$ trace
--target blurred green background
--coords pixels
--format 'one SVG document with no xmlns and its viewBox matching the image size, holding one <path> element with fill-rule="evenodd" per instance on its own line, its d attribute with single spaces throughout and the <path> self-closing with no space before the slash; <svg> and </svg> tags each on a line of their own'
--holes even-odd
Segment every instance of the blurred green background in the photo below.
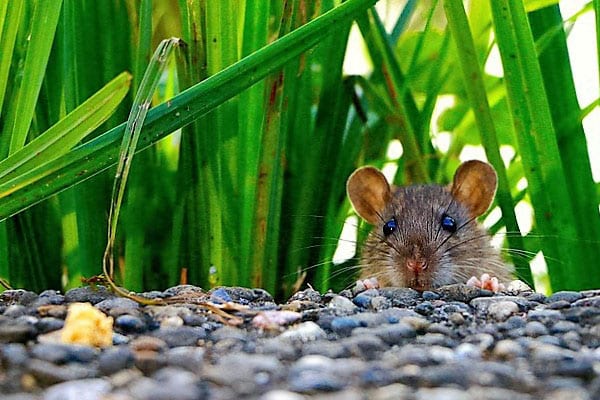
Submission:
<svg viewBox="0 0 600 400">
<path fill-rule="evenodd" d="M 367 164 L 382 167 L 395 183 L 448 182 L 462 159 L 487 158 L 500 174 L 497 201 L 484 220 L 521 278 L 542 291 L 600 288 L 600 243 L 599 192 L 590 161 L 599 132 L 593 122 L 598 100 L 597 21 L 599 2 L 570 1 L 566 18 L 558 1 L 364 0 L 182 0 L 176 1 L 0 0 L 0 160 L 0 278 L 12 286 L 35 290 L 69 288 L 101 273 L 112 184 L 124 125 L 152 53 L 162 39 L 179 36 L 185 43 L 167 63 L 140 138 L 139 151 L 133 161 L 115 247 L 115 281 L 133 291 L 161 289 L 184 281 L 207 288 L 220 284 L 262 287 L 281 298 L 307 283 L 319 290 L 340 289 L 353 282 L 356 262 L 354 248 L 368 230 L 354 217 L 345 195 L 345 180 L 356 167 Z M 588 60 L 572 61 L 566 48 L 569 35 L 579 29 L 590 30 L 578 40 L 589 44 Z M 578 63 L 592 63 L 587 95 L 578 100 L 574 78 Z"/>
</svg>

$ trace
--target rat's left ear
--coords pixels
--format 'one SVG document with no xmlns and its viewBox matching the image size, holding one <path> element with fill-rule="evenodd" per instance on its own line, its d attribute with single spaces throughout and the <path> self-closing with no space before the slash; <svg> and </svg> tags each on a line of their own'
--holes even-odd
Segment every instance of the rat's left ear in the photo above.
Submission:
<svg viewBox="0 0 600 400">
<path fill-rule="evenodd" d="M 452 196 L 469 210 L 471 217 L 477 217 L 483 214 L 490 206 L 494 198 L 497 186 L 497 176 L 495 170 L 490 164 L 476 160 L 470 160 L 460 165 L 455 174 L 451 190 Z"/>
</svg>

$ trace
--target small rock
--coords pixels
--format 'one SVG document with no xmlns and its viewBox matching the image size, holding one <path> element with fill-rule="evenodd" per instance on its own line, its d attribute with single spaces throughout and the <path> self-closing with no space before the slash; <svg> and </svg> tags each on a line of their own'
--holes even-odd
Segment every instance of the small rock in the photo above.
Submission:
<svg viewBox="0 0 600 400">
<path fill-rule="evenodd" d="M 150 333 L 153 337 L 161 339 L 170 347 L 181 346 L 196 346 L 199 340 L 207 338 L 207 334 L 206 330 L 200 327 L 184 326 L 176 327 L 161 328 Z"/>
<path fill-rule="evenodd" d="M 114 324 L 116 329 L 126 333 L 142 333 L 147 330 L 147 326 L 145 322 L 140 318 L 136 316 L 125 314 L 116 317 Z"/>
<path fill-rule="evenodd" d="M 515 302 L 511 301 L 501 301 L 496 303 L 492 304 L 488 307 L 488 315 L 494 319 L 494 320 L 502 322 L 509 318 L 511 316 L 519 312 L 519 307 Z"/>
<path fill-rule="evenodd" d="M 13 318 L 17 318 L 26 315 L 30 312 L 29 308 L 23 305 L 17 304 L 12 304 L 7 307 L 3 314 L 6 317 Z"/>
<path fill-rule="evenodd" d="M 7 305 L 5 306 L 16 305 L 29 306 L 33 304 L 38 298 L 37 294 L 33 292 L 21 289 L 13 289 L 11 290 L 6 290 L 0 294 L 0 305 Z"/>
<path fill-rule="evenodd" d="M 0 343 L 12 343 L 16 342 L 23 343 L 35 337 L 37 331 L 35 327 L 31 324 L 22 322 L 18 322 L 13 320 L 8 321 L 4 323 L 0 322 Z"/>
<path fill-rule="evenodd" d="M 327 334 L 315 323 L 311 321 L 307 321 L 289 329 L 284 332 L 280 335 L 281 338 L 292 341 L 298 341 L 304 343 L 317 340 L 326 338 Z"/>
<path fill-rule="evenodd" d="M 112 297 L 101 301 L 95 304 L 95 307 L 107 314 L 113 316 L 117 316 L 116 313 L 110 313 L 114 309 L 118 309 L 121 311 L 117 314 L 121 314 L 125 312 L 132 311 L 139 309 L 140 305 L 135 301 L 128 298 L 122 297 Z"/>
<path fill-rule="evenodd" d="M 576 332 L 579 328 L 579 326 L 573 322 L 569 321 L 558 321 L 551 326 L 549 330 L 551 334 L 555 335 L 558 334 L 570 332 Z"/>
<path fill-rule="evenodd" d="M 562 388 L 553 391 L 544 396 L 544 400 L 592 400 L 592 397 L 582 388 Z"/>
<path fill-rule="evenodd" d="M 285 390 L 273 390 L 266 393 L 259 398 L 259 400 L 304 400 L 305 398 L 304 396 Z"/>
<path fill-rule="evenodd" d="M 65 320 L 51 317 L 45 317 L 47 318 L 42 318 L 34 325 L 40 334 L 48 333 L 49 332 L 56 331 L 63 328 Z"/>
<path fill-rule="evenodd" d="M 0 347 L 0 360 L 2 361 L 0 365 L 5 365 L 8 367 L 15 367 L 24 365 L 29 359 L 29 355 L 26 348 L 23 344 L 19 343 L 10 343 Z"/>
<path fill-rule="evenodd" d="M 548 302 L 565 301 L 569 302 L 567 303 L 572 303 L 582 298 L 583 298 L 583 296 L 580 292 L 570 291 L 560 291 L 553 294 L 548 298 Z"/>
<path fill-rule="evenodd" d="M 47 361 L 34 359 L 28 363 L 27 368 L 28 372 L 35 378 L 40 385 L 47 386 L 62 382 L 79 380 L 89 378 L 94 378 L 97 374 L 96 370 L 89 365 L 85 365 L 74 363 L 63 365 L 57 365 Z"/>
<path fill-rule="evenodd" d="M 98 356 L 98 364 L 100 373 L 104 375 L 114 374 L 116 372 L 134 365 L 134 354 L 128 347 L 122 346 L 107 348 Z"/>
<path fill-rule="evenodd" d="M 111 292 L 104 286 L 97 285 L 93 287 L 89 286 L 75 288 L 68 290 L 65 294 L 65 301 L 69 303 L 73 302 L 84 303 L 88 302 L 92 304 L 96 304 L 106 299 L 111 298 L 116 296 Z"/>
<path fill-rule="evenodd" d="M 401 321 L 400 323 L 381 326 L 370 330 L 374 334 L 384 341 L 388 345 L 400 344 L 406 342 L 407 339 L 411 339 L 417 336 L 416 330 L 410 325 Z M 358 333 L 358 330 L 355 332 Z"/>
<path fill-rule="evenodd" d="M 393 307 L 398 307 L 405 308 L 413 306 L 417 304 L 421 297 L 419 292 L 411 288 L 402 288 L 393 287 L 389 288 L 385 288 L 379 289 L 379 293 L 383 296 L 387 298 L 391 301 Z"/>
<path fill-rule="evenodd" d="M 443 299 L 447 301 L 456 301 L 465 303 L 469 303 L 471 301 L 476 298 L 483 297 L 488 297 L 493 295 L 493 293 L 489 291 L 485 290 L 472 286 L 468 286 L 464 284 L 454 284 L 440 287 L 436 291 L 441 297 Z"/>
<path fill-rule="evenodd" d="M 130 348 L 134 351 L 147 351 L 160 352 L 165 351 L 168 347 L 167 343 L 163 340 L 159 338 L 150 336 L 141 336 L 131 341 Z"/>
<path fill-rule="evenodd" d="M 73 381 L 60 383 L 50 387 L 44 392 L 43 400 L 101 400 L 105 399 L 111 389 L 110 383 L 102 379 L 83 379 Z"/>
<path fill-rule="evenodd" d="M 493 355 L 497 357 L 502 360 L 511 360 L 515 358 L 525 356 L 525 353 L 522 347 L 516 342 L 512 340 L 505 339 L 497 342 L 493 350 Z"/>
<path fill-rule="evenodd" d="M 340 314 L 347 314 L 351 313 L 355 311 L 356 307 L 353 302 L 349 299 L 343 296 L 335 295 L 328 304 L 328 307 L 336 310 Z"/>
<path fill-rule="evenodd" d="M 169 349 L 164 355 L 165 358 L 168 365 L 186 369 L 187 370 L 196 373 L 201 372 L 204 361 L 205 350 L 200 347 L 193 347 L 182 346 Z"/>
<path fill-rule="evenodd" d="M 409 398 L 412 393 L 412 389 L 404 384 L 398 383 L 394 383 L 392 384 L 374 389 L 367 397 L 372 400 L 394 400 L 398 399 Z"/>
<path fill-rule="evenodd" d="M 532 337 L 537 337 L 548 334 L 548 330 L 544 324 L 538 321 L 533 320 L 535 321 L 528 322 L 525 327 L 525 334 Z"/>
<path fill-rule="evenodd" d="M 349 382 L 337 373 L 336 363 L 332 360 L 321 356 L 304 356 L 295 363 L 290 369 L 288 377 L 288 383 L 291 390 L 302 393 L 308 393 L 318 391 L 323 391 L 328 392 L 342 390 Z"/>
<path fill-rule="evenodd" d="M 295 322 L 301 319 L 302 314 L 292 311 L 267 310 L 265 311 L 260 311 L 252 320 L 252 325 L 257 328 L 271 330 L 277 329 L 282 326 L 290 324 Z"/>
<path fill-rule="evenodd" d="M 360 358 L 368 360 L 376 359 L 379 352 L 386 350 L 388 346 L 378 337 L 371 333 L 355 335 L 353 331 L 353 336 L 341 340 L 342 345 L 353 355 Z"/>
<path fill-rule="evenodd" d="M 554 323 L 560 320 L 565 319 L 560 312 L 556 310 L 544 309 L 537 309 L 535 310 L 530 310 L 527 315 L 527 318 L 531 321 L 538 321 L 544 324 Z"/>
<path fill-rule="evenodd" d="M 71 362 L 88 363 L 95 359 L 99 353 L 97 349 L 87 346 L 61 344 L 47 343 L 41 343 L 33 346 L 31 350 L 31 355 L 35 358 L 57 364 L 62 364 Z"/>
</svg>

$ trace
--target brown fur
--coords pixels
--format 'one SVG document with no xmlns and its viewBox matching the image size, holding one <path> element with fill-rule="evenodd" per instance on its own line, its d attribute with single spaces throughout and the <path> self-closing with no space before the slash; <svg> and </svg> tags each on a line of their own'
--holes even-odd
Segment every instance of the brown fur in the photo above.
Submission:
<svg viewBox="0 0 600 400">
<path fill-rule="evenodd" d="M 474 219 L 487 210 L 493 199 L 496 187 L 496 176 L 492 166 L 478 161 L 469 161 L 458 168 L 452 187 L 448 188 L 438 185 L 420 185 L 396 188 L 390 187 L 387 182 L 373 177 L 373 167 L 358 169 L 350 178 L 348 184 L 348 194 L 358 214 L 362 217 L 366 213 L 374 227 L 362 249 L 361 260 L 362 271 L 361 279 L 376 277 L 381 286 L 394 286 L 411 287 L 418 290 L 425 290 L 453 283 L 465 283 L 471 277 L 487 273 L 498 278 L 502 282 L 508 282 L 511 278 L 510 270 L 500 257 L 498 250 L 490 246 L 488 233 Z M 353 181 L 363 174 L 360 170 L 367 170 L 368 178 L 361 181 L 385 186 L 368 189 L 368 197 L 361 196 L 361 191 L 353 190 L 362 185 L 354 185 Z M 455 218 L 457 229 L 453 234 L 443 229 L 441 223 L 444 214 Z M 397 229 L 386 237 L 383 232 L 384 224 L 392 218 L 396 219 Z M 380 193 L 384 197 L 373 200 L 372 193 Z M 421 267 L 415 269 L 414 264 Z"/>
</svg>

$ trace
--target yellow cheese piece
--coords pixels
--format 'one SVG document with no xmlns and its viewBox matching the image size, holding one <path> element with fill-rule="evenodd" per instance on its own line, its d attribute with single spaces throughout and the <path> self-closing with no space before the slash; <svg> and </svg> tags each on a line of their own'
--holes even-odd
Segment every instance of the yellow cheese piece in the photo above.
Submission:
<svg viewBox="0 0 600 400">
<path fill-rule="evenodd" d="M 112 345 L 113 328 L 113 318 L 105 315 L 104 313 L 94 307 L 89 303 L 73 303 L 69 305 L 65 324 L 62 330 L 61 337 L 62 342 L 70 344 L 79 344 L 98 347 L 106 347 Z"/>
</svg>

